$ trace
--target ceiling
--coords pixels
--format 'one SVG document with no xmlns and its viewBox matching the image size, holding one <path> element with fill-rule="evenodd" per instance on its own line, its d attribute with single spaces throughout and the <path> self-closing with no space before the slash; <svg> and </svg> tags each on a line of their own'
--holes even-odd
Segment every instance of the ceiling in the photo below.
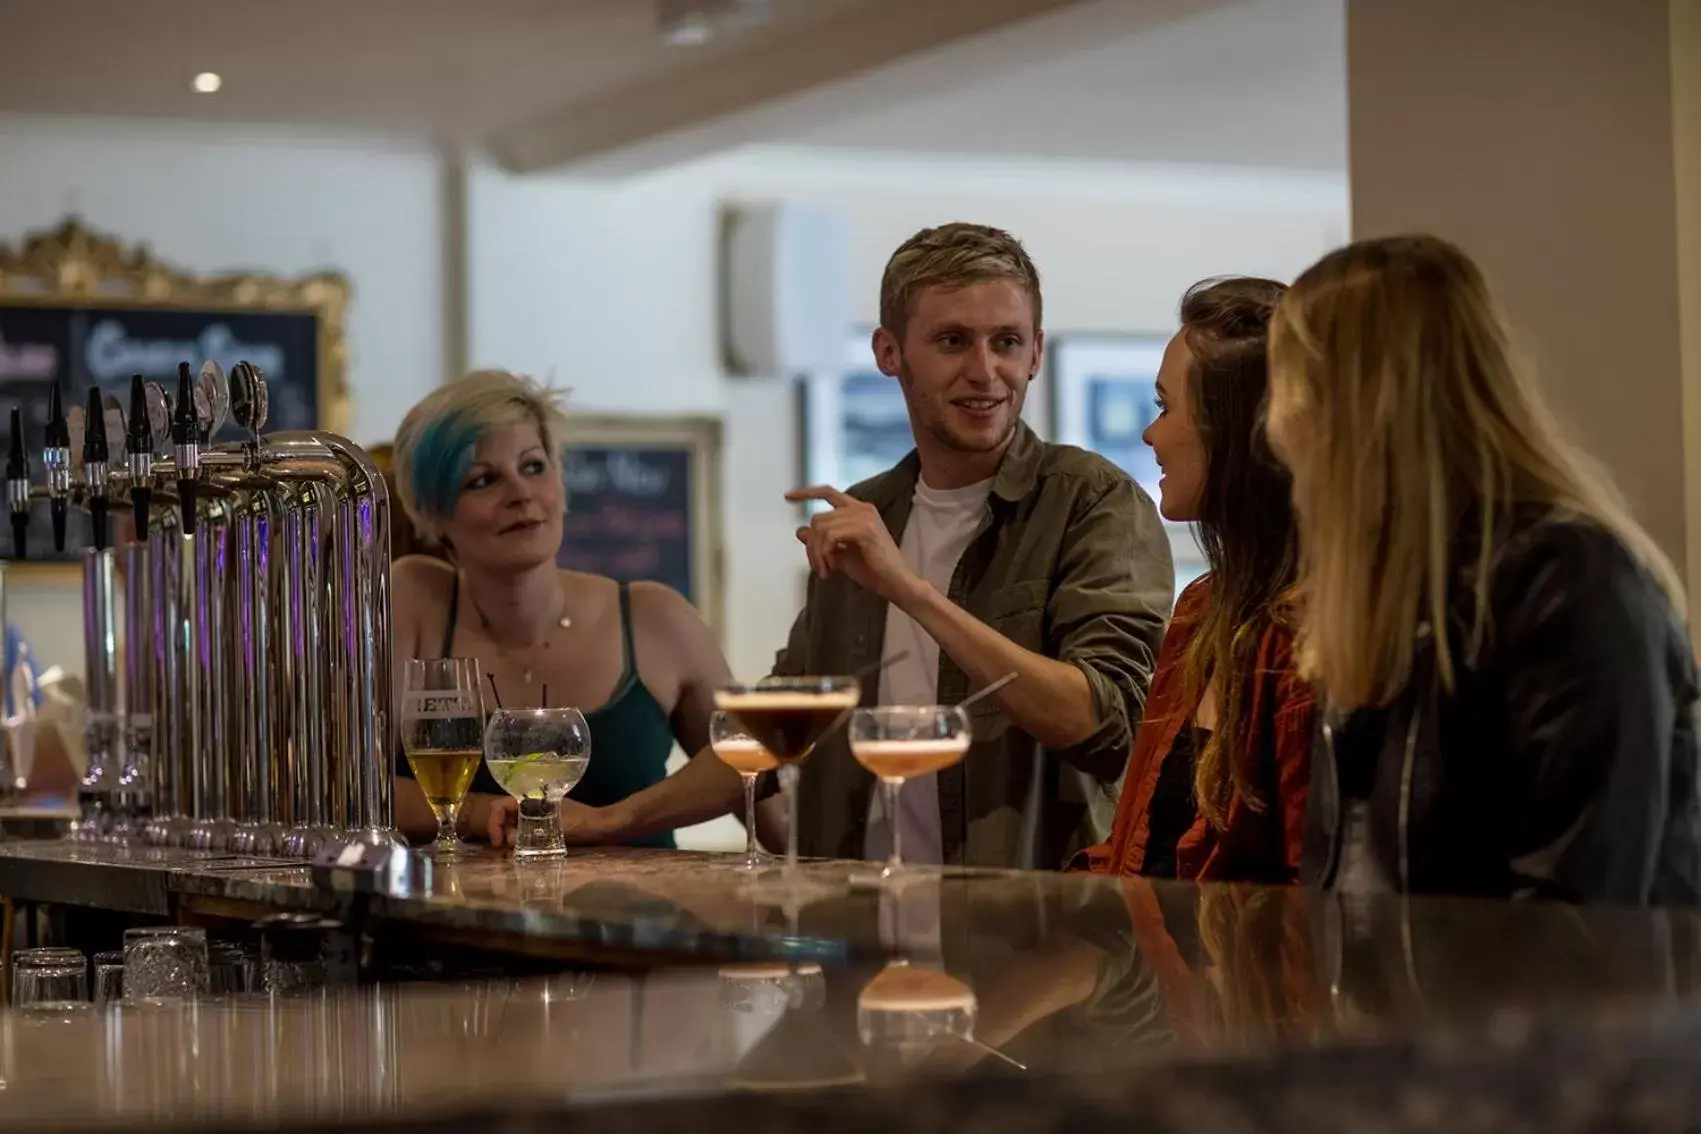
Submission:
<svg viewBox="0 0 1701 1134">
<path fill-rule="evenodd" d="M 1345 164 L 1344 0 L 774 0 L 775 19 L 763 27 L 696 48 L 669 47 L 659 37 L 651 0 L 0 0 L 0 111 L 300 125 L 419 136 L 480 147 L 517 172 L 570 167 L 642 170 L 751 141 L 919 151 L 1342 169 Z M 217 95 L 193 94 L 191 77 L 209 69 L 225 78 Z"/>
<path fill-rule="evenodd" d="M 1201 11 L 1147 27 L 1127 27 L 1082 50 L 1040 57 L 998 72 L 972 75 L 950 89 L 881 111 L 827 120 L 793 134 L 789 140 L 827 146 L 1195 164 L 1228 164 L 1345 172 L 1347 132 L 1344 1 L 1340 0 L 1249 0 Z M 1129 3 L 1130 25 L 1134 10 L 1152 4 Z"/>
<path fill-rule="evenodd" d="M 643 82 L 682 66 L 762 50 L 778 39 L 867 5 L 868 0 L 780 0 L 773 23 L 747 34 L 691 49 L 671 48 L 660 39 L 651 0 L 7 0 L 0 0 L 0 109 L 47 113 L 102 114 L 313 125 L 471 136 L 537 112 Z M 220 72 L 226 84 L 215 97 L 194 94 L 190 80 L 201 71 Z"/>
</svg>

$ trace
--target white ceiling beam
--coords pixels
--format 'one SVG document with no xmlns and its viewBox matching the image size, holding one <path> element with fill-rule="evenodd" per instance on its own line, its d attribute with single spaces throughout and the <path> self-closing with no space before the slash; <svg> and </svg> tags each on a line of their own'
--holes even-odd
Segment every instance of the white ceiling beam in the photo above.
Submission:
<svg viewBox="0 0 1701 1134">
<path fill-rule="evenodd" d="M 564 168 L 576 173 L 623 175 L 648 172 L 739 144 L 770 139 L 829 117 L 869 110 L 1096 43 L 1106 34 L 1125 34 L 1214 6 L 1223 0 L 904 0 L 875 0 L 852 14 L 753 45 L 750 50 L 665 75 L 652 82 L 609 93 L 492 133 L 484 142 L 490 157 L 512 173 L 533 173 Z"/>
</svg>

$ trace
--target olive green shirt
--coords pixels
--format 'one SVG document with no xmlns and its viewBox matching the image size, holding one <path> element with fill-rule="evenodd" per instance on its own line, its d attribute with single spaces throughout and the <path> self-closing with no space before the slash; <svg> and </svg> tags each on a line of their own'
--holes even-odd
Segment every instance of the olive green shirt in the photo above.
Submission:
<svg viewBox="0 0 1701 1134">
<path fill-rule="evenodd" d="M 1098 725 L 1090 736 L 1067 749 L 1047 750 L 1008 722 L 995 696 L 972 705 L 973 743 L 964 761 L 937 774 L 944 859 L 954 865 L 1057 869 L 1078 849 L 1107 839 L 1119 789 L 1173 597 L 1173 568 L 1166 532 L 1151 500 L 1124 472 L 1097 454 L 1043 442 L 1023 423 L 1000 465 L 988 498 L 991 520 L 964 551 L 946 596 L 1022 648 L 1078 666 L 1090 685 Z M 877 663 L 882 655 L 887 602 L 839 573 L 824 580 L 811 576 L 806 602 L 772 671 L 781 676 L 846 674 Z M 801 769 L 798 815 L 799 852 L 810 856 L 860 858 L 875 778 L 853 760 L 841 727 L 824 740 Z M 848 490 L 850 495 L 875 505 L 896 542 L 908 521 L 920 466 L 914 451 L 896 467 Z M 937 690 L 940 704 L 953 704 L 971 693 L 965 673 L 941 650 Z M 863 705 L 877 703 L 878 679 L 863 684 Z"/>
</svg>

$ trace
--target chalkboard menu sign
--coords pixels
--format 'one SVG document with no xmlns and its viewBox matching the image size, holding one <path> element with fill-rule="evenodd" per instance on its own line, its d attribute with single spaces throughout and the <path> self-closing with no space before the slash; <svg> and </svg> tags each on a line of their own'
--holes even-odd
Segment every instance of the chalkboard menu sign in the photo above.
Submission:
<svg viewBox="0 0 1701 1134">
<path fill-rule="evenodd" d="M 20 407 L 33 479 L 42 480 L 40 457 L 52 388 L 57 385 L 67 407 L 84 406 L 91 385 L 116 398 L 128 410 L 130 380 L 135 373 L 162 383 L 175 398 L 177 365 L 187 361 L 196 372 L 209 359 L 228 370 L 242 359 L 259 366 L 268 381 L 269 413 L 265 431 L 345 427 L 347 404 L 342 364 L 348 286 L 333 274 L 290 280 L 255 275 L 191 276 L 159 264 L 143 249 L 124 248 L 70 220 L 52 232 L 27 239 L 19 251 L 0 245 L 0 453 L 8 446 L 10 409 Z M 77 562 L 89 541 L 87 520 L 73 512 L 65 552 L 53 552 L 45 501 L 32 509 L 29 559 Z M 241 432 L 228 421 L 214 441 L 236 440 Z"/>
<path fill-rule="evenodd" d="M 624 581 L 652 580 L 670 585 L 697 606 L 711 627 L 720 627 L 721 593 L 718 510 L 719 490 L 719 422 L 709 419 L 590 418 L 574 418 L 565 464 L 568 510 L 558 562 L 564 567 L 601 574 Z"/>
</svg>

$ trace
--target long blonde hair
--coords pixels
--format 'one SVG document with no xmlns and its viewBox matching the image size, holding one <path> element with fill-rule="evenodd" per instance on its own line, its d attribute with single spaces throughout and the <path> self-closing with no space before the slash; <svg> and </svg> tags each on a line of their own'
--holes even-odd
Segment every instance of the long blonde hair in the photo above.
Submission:
<svg viewBox="0 0 1701 1134">
<path fill-rule="evenodd" d="M 1273 445 L 1293 468 L 1300 525 L 1302 620 L 1296 650 L 1303 673 L 1320 684 L 1332 705 L 1345 710 L 1388 703 L 1409 680 L 1422 626 L 1430 626 L 1442 687 L 1452 690 L 1460 662 L 1449 634 L 1449 591 L 1461 567 L 1467 567 L 1475 604 L 1464 656 L 1479 650 L 1487 628 L 1490 573 L 1512 508 L 1533 504 L 1598 525 L 1618 537 L 1658 581 L 1682 616 L 1682 585 L 1669 560 L 1633 518 L 1604 473 L 1565 437 L 1511 347 L 1507 323 L 1477 266 L 1461 250 L 1437 237 L 1417 235 L 1361 241 L 1331 253 L 1301 275 L 1284 298 L 1271 327 L 1272 396 L 1268 426 Z M 1474 560 L 1456 564 L 1457 538 L 1474 548 Z"/>
</svg>

